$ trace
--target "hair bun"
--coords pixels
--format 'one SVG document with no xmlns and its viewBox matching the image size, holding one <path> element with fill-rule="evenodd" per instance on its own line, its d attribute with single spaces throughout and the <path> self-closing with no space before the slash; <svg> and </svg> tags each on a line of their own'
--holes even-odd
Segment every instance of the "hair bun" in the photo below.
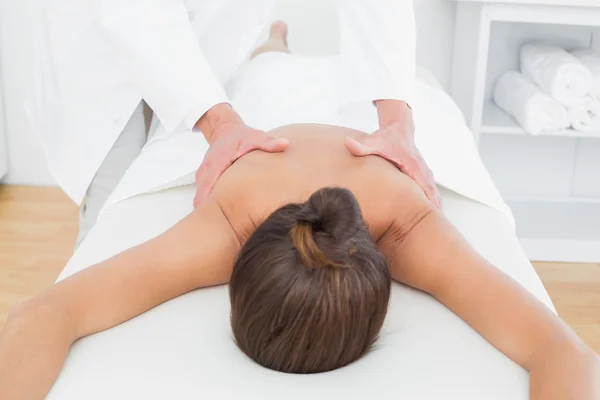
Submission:
<svg viewBox="0 0 600 400">
<path fill-rule="evenodd" d="M 344 188 L 323 188 L 314 193 L 304 205 L 300 213 L 298 220 L 300 222 L 306 222 L 310 224 L 314 233 L 322 232 L 337 241 L 343 241 L 354 236 L 356 232 L 362 228 L 363 224 L 362 215 L 359 204 L 352 192 Z"/>
<path fill-rule="evenodd" d="M 341 268 L 347 266 L 348 258 L 351 253 L 353 238 L 364 226 L 360 209 L 357 200 L 349 190 L 341 188 L 325 188 L 319 190 L 312 195 L 307 202 L 303 204 L 298 212 L 295 225 L 291 228 L 290 235 L 293 243 L 297 250 L 302 263 L 309 268 L 330 267 Z"/>
</svg>

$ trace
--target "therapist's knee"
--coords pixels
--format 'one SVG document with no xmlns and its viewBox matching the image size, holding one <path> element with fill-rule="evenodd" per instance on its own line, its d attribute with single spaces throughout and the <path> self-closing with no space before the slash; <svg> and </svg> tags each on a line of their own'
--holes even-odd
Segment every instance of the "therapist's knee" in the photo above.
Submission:
<svg viewBox="0 0 600 400">
<path fill-rule="evenodd" d="M 363 356 L 376 340 L 387 312 L 391 282 L 387 263 L 373 241 L 363 221 L 358 204 L 352 193 L 344 189 L 320 189 L 306 203 L 287 205 L 276 211 L 259 227 L 242 249 L 235 266 L 230 283 L 231 323 L 235 339 L 241 350 L 258 363 L 270 369 L 293 373 L 314 373 L 332 370 L 346 365 Z"/>
</svg>

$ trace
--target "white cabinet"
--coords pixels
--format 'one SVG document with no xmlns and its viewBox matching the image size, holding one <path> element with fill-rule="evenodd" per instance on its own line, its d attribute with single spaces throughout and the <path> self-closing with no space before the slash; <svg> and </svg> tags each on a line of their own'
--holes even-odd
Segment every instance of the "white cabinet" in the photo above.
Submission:
<svg viewBox="0 0 600 400">
<path fill-rule="evenodd" d="M 543 41 L 561 46 L 568 50 L 579 48 L 594 48 L 600 55 L 600 0 L 458 0 L 451 94 L 461 108 L 479 144 L 481 156 L 497 186 L 514 212 L 517 223 L 517 233 L 530 259 L 552 261 L 600 261 L 600 132 L 583 133 L 572 130 L 550 132 L 544 136 L 529 136 L 511 117 L 495 106 L 492 100 L 494 86 L 501 75 L 510 70 L 519 70 L 520 48 L 527 42 Z"/>
</svg>

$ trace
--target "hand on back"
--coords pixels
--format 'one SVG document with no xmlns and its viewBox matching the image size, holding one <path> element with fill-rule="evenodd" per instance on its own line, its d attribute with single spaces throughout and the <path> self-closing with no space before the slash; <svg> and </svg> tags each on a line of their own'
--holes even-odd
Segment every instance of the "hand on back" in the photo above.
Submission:
<svg viewBox="0 0 600 400">
<path fill-rule="evenodd" d="M 288 139 L 269 136 L 263 131 L 248 127 L 228 104 L 219 104 L 214 107 L 199 121 L 198 126 L 206 136 L 210 146 L 196 174 L 196 183 L 197 189 L 194 201 L 194 208 L 198 206 L 211 192 L 220 176 L 237 160 L 251 151 L 258 150 L 269 152 L 282 152 L 290 145 Z M 392 163 L 413 180 L 422 188 L 426 196 L 436 207 L 441 208 L 441 198 L 431 171 L 422 157 L 414 142 L 412 119 L 404 119 L 405 124 L 396 122 L 380 124 L 381 128 L 368 137 L 358 140 L 348 137 L 345 142 L 346 148 L 355 156 L 377 155 Z"/>
<path fill-rule="evenodd" d="M 433 174 L 427 165 L 416 146 L 412 135 L 407 135 L 404 133 L 405 129 L 401 124 L 392 124 L 383 127 L 364 139 L 358 140 L 348 137 L 344 143 L 349 152 L 355 156 L 361 157 L 371 155 L 376 155 L 381 157 L 393 164 L 402 172 L 414 180 L 423 190 L 428 199 L 437 207 L 441 209 L 441 198 L 434 180 Z"/>
<path fill-rule="evenodd" d="M 197 189 L 194 201 L 195 208 L 206 199 L 214 187 L 220 176 L 237 160 L 248 153 L 257 150 L 268 152 L 280 152 L 285 150 L 290 143 L 287 139 L 270 136 L 263 131 L 251 128 L 239 121 L 221 123 L 211 136 L 210 146 L 196 174 L 196 183 Z"/>
</svg>

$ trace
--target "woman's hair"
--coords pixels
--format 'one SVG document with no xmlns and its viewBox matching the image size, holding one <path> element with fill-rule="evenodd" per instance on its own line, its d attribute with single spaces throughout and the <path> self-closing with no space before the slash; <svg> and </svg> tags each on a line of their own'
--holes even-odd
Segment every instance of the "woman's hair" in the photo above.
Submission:
<svg viewBox="0 0 600 400">
<path fill-rule="evenodd" d="M 261 365 L 274 370 L 292 373 L 315 373 L 329 371 L 346 365 L 362 357 L 376 340 L 386 315 L 390 293 L 391 280 L 386 260 L 373 241 L 363 220 L 360 208 L 354 196 L 349 190 L 340 188 L 325 188 L 317 191 L 304 204 L 289 204 L 273 212 L 256 230 L 242 248 L 234 267 L 230 283 L 231 325 L 237 345 L 247 355 Z"/>
</svg>

